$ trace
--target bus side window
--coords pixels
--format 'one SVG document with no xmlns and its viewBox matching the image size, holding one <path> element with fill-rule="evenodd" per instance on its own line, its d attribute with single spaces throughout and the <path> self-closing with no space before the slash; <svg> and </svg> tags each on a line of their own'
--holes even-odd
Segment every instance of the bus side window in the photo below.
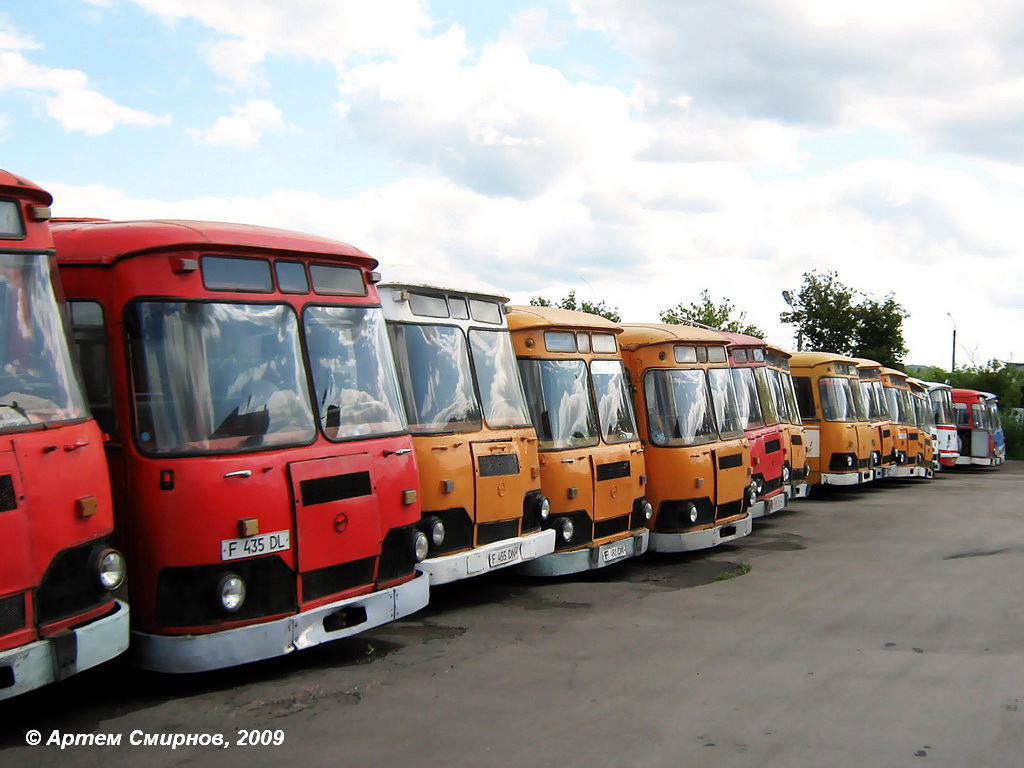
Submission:
<svg viewBox="0 0 1024 768">
<path fill-rule="evenodd" d="M 112 396 L 111 377 L 108 346 L 103 309 L 99 302 L 80 300 L 69 301 L 73 340 L 84 388 L 91 411 L 101 430 L 114 438 L 116 429 L 116 417 Z"/>
<path fill-rule="evenodd" d="M 810 378 L 793 376 L 793 381 L 797 402 L 799 412 L 802 419 L 812 421 L 818 420 L 813 397 L 813 391 Z"/>
</svg>

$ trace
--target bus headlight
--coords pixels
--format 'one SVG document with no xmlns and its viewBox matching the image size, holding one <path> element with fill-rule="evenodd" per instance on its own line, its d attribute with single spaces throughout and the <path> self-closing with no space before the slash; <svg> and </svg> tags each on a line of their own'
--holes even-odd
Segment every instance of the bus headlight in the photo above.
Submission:
<svg viewBox="0 0 1024 768">
<path fill-rule="evenodd" d="M 550 515 L 551 506 L 549 500 L 542 495 L 538 503 L 537 512 L 538 516 L 541 521 L 546 521 Z"/>
<path fill-rule="evenodd" d="M 100 552 L 96 560 L 96 566 L 98 578 L 103 588 L 109 591 L 117 589 L 124 581 L 126 569 L 123 555 L 116 549 L 109 548 Z"/>
<path fill-rule="evenodd" d="M 563 542 L 568 543 L 572 540 L 574 533 L 574 525 L 571 519 L 567 518 L 562 518 L 557 524 Z"/>
<path fill-rule="evenodd" d="M 217 588 L 217 595 L 221 605 L 226 612 L 233 613 L 240 609 L 244 603 L 246 596 L 246 589 L 244 580 L 239 576 L 233 573 L 228 573 L 221 578 Z"/>
<path fill-rule="evenodd" d="M 429 537 L 430 542 L 436 547 L 440 547 L 444 542 L 446 531 L 443 521 L 436 517 L 428 517 L 420 523 L 419 527 L 421 531 Z"/>
<path fill-rule="evenodd" d="M 698 518 L 698 509 L 696 505 L 691 502 L 687 506 L 688 515 L 691 523 L 696 523 Z"/>
<path fill-rule="evenodd" d="M 426 534 L 420 530 L 416 530 L 413 535 L 412 540 L 413 555 L 416 563 L 422 562 L 427 556 L 429 548 L 429 542 Z"/>
<path fill-rule="evenodd" d="M 789 465 L 784 465 L 782 470 L 781 479 L 783 484 L 789 484 L 791 477 L 791 471 Z"/>
<path fill-rule="evenodd" d="M 644 500 L 641 505 L 641 509 L 644 519 L 649 521 L 653 515 L 653 508 L 650 502 L 646 500 Z"/>
<path fill-rule="evenodd" d="M 748 506 L 751 506 L 755 504 L 757 500 L 757 485 L 752 481 L 747 490 L 747 498 Z"/>
</svg>

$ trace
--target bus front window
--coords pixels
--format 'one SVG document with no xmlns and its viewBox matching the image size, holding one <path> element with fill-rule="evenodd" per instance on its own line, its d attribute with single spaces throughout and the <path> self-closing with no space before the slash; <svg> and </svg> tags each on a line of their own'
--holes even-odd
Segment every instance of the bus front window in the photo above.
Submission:
<svg viewBox="0 0 1024 768">
<path fill-rule="evenodd" d="M 620 443 L 638 439 L 638 435 L 622 362 L 610 360 L 593 360 L 591 364 L 591 374 L 596 401 L 600 426 L 604 440 L 608 443 Z"/>
<path fill-rule="evenodd" d="M 583 360 L 543 360 L 521 359 L 519 364 L 524 386 L 542 450 L 560 450 L 598 445 L 598 428 L 590 394 L 587 367 Z"/>
<path fill-rule="evenodd" d="M 702 370 L 657 369 L 646 371 L 644 389 L 649 425 L 650 439 L 656 445 L 674 447 L 680 447 L 711 442 L 717 438 L 717 434 L 706 376 Z"/>
<path fill-rule="evenodd" d="M 304 310 L 304 328 L 321 428 L 328 439 L 338 440 L 367 435 L 379 435 L 404 431 L 406 427 L 382 311 L 378 308 L 362 308 L 331 306 L 310 306 Z"/>
<path fill-rule="evenodd" d="M 307 443 L 315 438 L 315 425 L 302 363 L 297 318 L 291 308 L 281 305 L 258 305 L 194 302 L 138 302 L 127 315 L 136 415 L 136 434 L 141 450 L 154 454 L 190 454 L 232 452 Z"/>
<path fill-rule="evenodd" d="M 47 258 L 39 255 L 0 253 L 0 429 L 15 429 L 34 425 L 85 419 L 87 415 L 81 388 L 73 368 L 62 319 L 50 280 L 50 267 Z"/>
<path fill-rule="evenodd" d="M 848 422 L 857 421 L 857 408 L 851 386 L 851 380 L 844 378 L 833 378 L 822 378 L 819 382 L 819 390 L 822 406 L 823 418 L 829 421 Z"/>
<path fill-rule="evenodd" d="M 754 374 L 752 368 L 735 368 L 730 370 L 734 380 L 735 390 L 738 402 L 739 411 L 746 429 L 759 428 L 765 426 L 764 420 L 760 406 Z"/>
<path fill-rule="evenodd" d="M 517 375 L 516 359 L 509 334 L 505 331 L 475 330 L 469 332 L 473 366 L 482 401 L 484 421 L 492 428 L 506 428 L 528 426 L 530 422 L 524 394 Z"/>
<path fill-rule="evenodd" d="M 390 327 L 395 354 L 399 361 L 401 385 L 411 432 L 421 434 L 476 431 L 482 428 L 481 409 L 474 389 L 471 365 L 465 335 L 458 327 L 437 325 L 395 324 Z"/>
<path fill-rule="evenodd" d="M 709 369 L 708 375 L 719 433 L 724 438 L 740 436 L 744 429 L 744 420 L 739 410 L 739 404 L 731 372 L 729 368 Z"/>
</svg>

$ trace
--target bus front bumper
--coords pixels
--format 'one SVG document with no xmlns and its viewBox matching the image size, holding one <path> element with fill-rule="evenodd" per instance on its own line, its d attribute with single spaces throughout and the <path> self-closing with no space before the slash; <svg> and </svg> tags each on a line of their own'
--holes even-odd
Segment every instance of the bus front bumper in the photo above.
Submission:
<svg viewBox="0 0 1024 768">
<path fill-rule="evenodd" d="M 523 564 L 517 568 L 517 572 L 527 575 L 545 577 L 566 575 L 594 570 L 641 555 L 648 550 L 650 533 L 646 528 L 617 540 L 572 551 L 554 552 Z"/>
<path fill-rule="evenodd" d="M 794 483 L 786 488 L 786 492 L 790 500 L 802 498 L 809 498 L 811 485 L 806 482 L 800 482 L 798 483 Z"/>
<path fill-rule="evenodd" d="M 364 595 L 342 600 L 301 613 L 273 621 L 198 635 L 156 635 L 133 631 L 131 639 L 132 661 L 138 668 L 167 673 L 192 673 L 224 668 L 284 655 L 331 641 L 352 636 L 411 614 L 427 605 L 429 596 L 429 578 L 424 574 L 418 573 L 411 581 Z M 337 617 L 358 619 L 350 625 Z M 328 620 L 339 626 L 328 628 Z"/>
<path fill-rule="evenodd" d="M 874 474 L 873 470 L 867 470 L 860 472 L 838 473 L 821 473 L 820 485 L 847 486 L 857 485 L 874 480 Z"/>
<path fill-rule="evenodd" d="M 5 651 L 0 652 L 0 668 L 9 667 L 13 684 L 0 690 L 0 701 L 57 681 L 100 664 L 121 654 L 128 648 L 130 611 L 126 603 L 118 600 L 110 613 L 70 632 L 74 639 L 48 638 Z M 58 667 L 57 660 L 59 656 L 68 654 L 67 647 L 74 654 L 73 658 L 67 659 Z"/>
<path fill-rule="evenodd" d="M 506 539 L 463 552 L 426 559 L 416 567 L 429 575 L 431 585 L 443 584 L 483 574 L 498 569 L 531 561 L 554 552 L 557 532 L 553 529 L 548 529 L 511 539 Z"/>
<path fill-rule="evenodd" d="M 748 509 L 748 513 L 751 518 L 765 517 L 783 509 L 787 506 L 788 500 L 788 495 L 780 488 L 777 494 L 769 498 L 760 500 L 754 504 Z"/>
<path fill-rule="evenodd" d="M 752 530 L 752 519 L 748 514 L 741 519 L 711 528 L 692 532 L 674 533 L 667 533 L 651 532 L 649 550 L 659 552 L 675 552 L 694 551 L 712 548 L 724 543 L 749 535 Z"/>
</svg>

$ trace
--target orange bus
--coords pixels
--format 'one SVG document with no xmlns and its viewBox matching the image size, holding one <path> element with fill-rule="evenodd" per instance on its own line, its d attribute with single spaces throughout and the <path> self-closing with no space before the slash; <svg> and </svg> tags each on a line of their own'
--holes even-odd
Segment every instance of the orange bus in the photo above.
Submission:
<svg viewBox="0 0 1024 768">
<path fill-rule="evenodd" d="M 653 508 L 650 542 L 651 551 L 672 552 L 704 549 L 748 535 L 753 527 L 748 510 L 756 501 L 756 487 L 752 480 L 751 457 L 726 352 L 728 339 L 716 331 L 685 325 L 657 324 L 624 324 L 619 341 L 630 377 L 643 445 L 648 479 L 646 495 Z"/>
<path fill-rule="evenodd" d="M 886 396 L 889 412 L 893 425 L 893 448 L 894 462 L 892 477 L 915 477 L 919 475 L 919 457 L 922 452 L 922 435 L 917 426 L 915 402 L 912 397 L 907 374 L 895 369 L 882 366 L 881 373 L 883 390 Z"/>
<path fill-rule="evenodd" d="M 896 466 L 894 448 L 896 428 L 890 414 L 889 403 L 882 382 L 882 365 L 869 359 L 856 358 L 859 377 L 859 383 L 868 418 L 872 426 L 871 441 L 871 466 L 875 479 L 895 476 Z"/>
<path fill-rule="evenodd" d="M 789 498 L 806 498 L 809 494 L 807 452 L 804 429 L 797 404 L 789 363 L 791 353 L 771 343 L 766 343 L 766 359 L 773 398 L 783 426 L 785 462 L 783 466 L 783 486 Z"/>
<path fill-rule="evenodd" d="M 429 537 L 429 552 L 419 567 L 429 575 L 432 584 L 443 584 L 532 560 L 555 551 L 556 531 L 544 527 L 552 507 L 541 488 L 537 433 L 531 422 L 505 315 L 506 296 L 496 289 L 463 276 L 396 266 L 389 269 L 380 289 L 419 469 L 423 511 L 420 527 Z"/>
<path fill-rule="evenodd" d="M 855 359 L 827 352 L 796 352 L 791 356 L 790 365 L 799 408 L 806 432 L 809 467 L 809 483 L 825 485 L 855 485 L 874 480 L 874 472 L 870 465 L 873 427 L 867 419 L 866 408 L 859 385 L 859 375 Z"/>
<path fill-rule="evenodd" d="M 508 317 L 531 416 L 540 441 L 541 488 L 552 505 L 547 526 L 556 531 L 556 552 L 521 565 L 519 571 L 532 575 L 561 575 L 599 568 L 643 553 L 647 549 L 652 506 L 644 499 L 645 465 L 623 362 L 615 338 L 622 330 L 614 323 L 596 315 L 547 307 L 511 307 Z"/>
<path fill-rule="evenodd" d="M 918 454 L 917 471 L 917 477 L 932 478 L 941 466 L 938 461 L 937 443 L 939 438 L 937 426 L 935 422 L 928 388 L 926 383 L 913 377 L 909 377 L 908 382 L 914 403 L 916 422 L 920 435 L 921 449 Z"/>
</svg>

